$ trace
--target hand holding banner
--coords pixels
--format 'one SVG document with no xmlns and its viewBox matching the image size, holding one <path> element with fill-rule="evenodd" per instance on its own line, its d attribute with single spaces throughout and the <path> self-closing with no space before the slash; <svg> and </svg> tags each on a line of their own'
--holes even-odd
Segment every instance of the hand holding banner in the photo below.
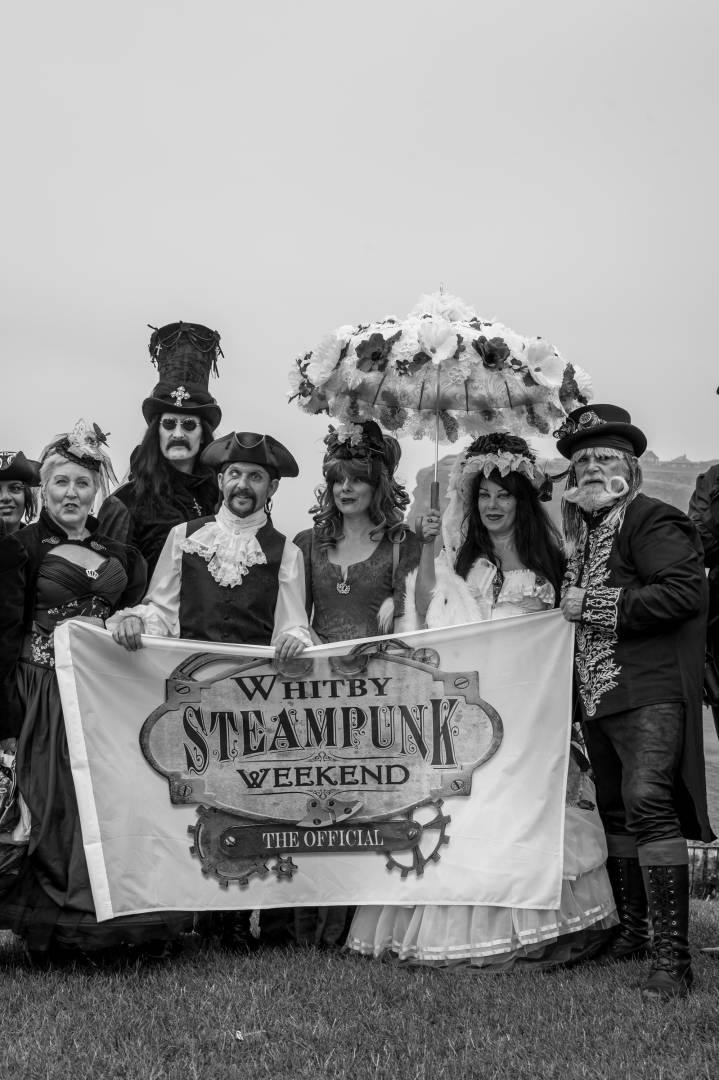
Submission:
<svg viewBox="0 0 719 1080">
<path fill-rule="evenodd" d="M 70 622 L 56 632 L 57 667 L 86 853 L 98 919 L 157 909 L 191 910 L 341 904 L 483 903 L 536 908 L 558 907 L 561 883 L 564 806 L 570 731 L 572 629 L 556 611 L 498 622 L 315 647 L 294 659 L 276 662 L 271 649 L 145 637 L 145 649 L 131 655 L 116 646 L 107 632 Z"/>
</svg>

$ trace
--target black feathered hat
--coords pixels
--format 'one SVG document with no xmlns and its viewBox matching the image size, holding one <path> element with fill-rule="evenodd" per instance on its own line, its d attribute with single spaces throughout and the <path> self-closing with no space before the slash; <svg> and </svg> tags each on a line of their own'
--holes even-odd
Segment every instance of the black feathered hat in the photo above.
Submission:
<svg viewBox="0 0 719 1080">
<path fill-rule="evenodd" d="M 299 476 L 299 468 L 292 454 L 277 440 L 271 436 L 252 432 L 232 432 L 227 435 L 216 439 L 205 448 L 201 455 L 201 462 L 218 471 L 235 462 L 261 465 L 274 478 Z"/>
<path fill-rule="evenodd" d="M 222 412 L 217 402 L 208 390 L 210 372 L 217 374 L 217 356 L 223 354 L 219 344 L 221 334 L 202 325 L 179 321 L 153 330 L 148 349 L 161 379 L 142 405 L 143 414 L 148 424 L 154 416 L 167 412 L 198 415 L 209 423 L 213 430 L 220 424 Z"/>
<path fill-rule="evenodd" d="M 12 451 L 2 450 L 0 454 L 0 482 L 18 481 L 29 486 L 40 486 L 40 463 L 34 460 L 26 458 L 22 451 Z"/>
<path fill-rule="evenodd" d="M 569 460 L 578 449 L 593 447 L 606 447 L 625 451 L 638 457 L 646 450 L 647 440 L 643 432 L 631 422 L 631 416 L 627 410 L 611 404 L 594 404 L 573 410 L 558 430 L 554 432 L 559 453 Z"/>
</svg>

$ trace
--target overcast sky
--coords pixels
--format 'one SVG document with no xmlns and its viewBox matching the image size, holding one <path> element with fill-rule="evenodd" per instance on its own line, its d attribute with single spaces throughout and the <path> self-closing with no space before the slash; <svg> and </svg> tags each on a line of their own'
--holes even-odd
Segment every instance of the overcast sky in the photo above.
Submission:
<svg viewBox="0 0 719 1080">
<path fill-rule="evenodd" d="M 288 531 L 305 526 L 312 487 L 320 477 L 321 439 L 327 424 L 285 404 L 290 361 L 336 325 L 407 313 L 420 295 L 440 286 L 526 335 L 542 334 L 593 376 L 595 399 L 625 404 L 659 456 L 719 457 L 719 365 L 712 333 L 717 320 L 719 150 L 717 134 L 717 0 L 361 0 L 277 0 L 263 4 L 231 0 L 41 1 L 4 10 L 0 73 L 5 111 L 3 134 L 2 340 L 5 380 L 2 446 L 37 454 L 50 437 L 85 415 L 111 432 L 110 447 L 119 475 L 144 427 L 139 406 L 156 381 L 147 350 L 148 324 L 198 320 L 221 332 L 225 359 L 211 389 L 225 411 L 220 432 L 240 428 L 270 432 L 284 440 L 301 462 L 303 476 L 280 489 L 278 522 Z M 424 443 L 406 453 L 406 477 L 433 457 Z"/>
</svg>

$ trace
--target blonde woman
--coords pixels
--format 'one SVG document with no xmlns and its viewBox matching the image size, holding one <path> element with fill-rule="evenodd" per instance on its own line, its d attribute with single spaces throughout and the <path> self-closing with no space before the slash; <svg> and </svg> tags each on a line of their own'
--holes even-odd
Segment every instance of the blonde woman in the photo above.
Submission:
<svg viewBox="0 0 719 1080">
<path fill-rule="evenodd" d="M 5 657 L 15 665 L 3 685 L 0 712 L 11 725 L 0 733 L 7 739 L 17 738 L 17 772 L 19 788 L 28 806 L 33 824 L 26 865 L 19 879 L 0 900 L 0 926 L 14 930 L 23 938 L 30 958 L 37 963 L 73 961 L 84 954 L 100 959 L 116 946 L 151 942 L 159 948 L 188 921 L 184 917 L 151 915 L 127 917 L 97 924 L 89 882 L 54 664 L 53 632 L 58 623 L 74 617 L 100 623 L 117 608 L 138 602 L 145 590 L 145 562 L 136 550 L 100 535 L 91 511 L 99 490 L 105 486 L 112 469 L 100 430 L 80 421 L 69 434 L 57 437 L 43 452 L 40 474 L 43 507 L 38 521 L 1 542 L 21 541 L 26 557 L 16 570 L 10 594 L 17 611 L 3 610 Z"/>
</svg>

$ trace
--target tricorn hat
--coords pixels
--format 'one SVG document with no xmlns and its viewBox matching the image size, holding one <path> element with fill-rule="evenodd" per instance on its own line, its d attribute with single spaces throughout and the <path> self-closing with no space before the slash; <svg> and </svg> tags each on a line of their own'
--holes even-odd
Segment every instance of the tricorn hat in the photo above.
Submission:
<svg viewBox="0 0 719 1080">
<path fill-rule="evenodd" d="M 234 462 L 256 464 L 266 469 L 274 478 L 299 476 L 299 468 L 292 454 L 277 440 L 271 436 L 252 432 L 232 432 L 227 435 L 216 439 L 205 448 L 201 455 L 201 461 L 217 471 Z"/>
<path fill-rule="evenodd" d="M 577 449 L 602 446 L 625 451 L 638 457 L 646 451 L 647 440 L 643 432 L 631 422 L 631 416 L 627 410 L 611 404 L 594 404 L 573 410 L 558 430 L 554 432 L 559 453 L 569 460 Z"/>
<path fill-rule="evenodd" d="M 217 355 L 224 355 L 220 347 L 220 334 L 202 325 L 180 321 L 154 329 L 148 348 L 161 378 L 150 395 L 142 404 L 143 415 L 148 423 L 155 416 L 165 412 L 190 413 L 205 419 L 214 430 L 221 421 L 221 409 L 208 390 L 210 371 L 217 375 Z"/>
<path fill-rule="evenodd" d="M 34 460 L 26 458 L 22 451 L 12 451 L 2 450 L 0 454 L 0 482 L 18 481 L 29 486 L 40 486 L 40 477 L 39 473 L 40 463 Z"/>
</svg>

